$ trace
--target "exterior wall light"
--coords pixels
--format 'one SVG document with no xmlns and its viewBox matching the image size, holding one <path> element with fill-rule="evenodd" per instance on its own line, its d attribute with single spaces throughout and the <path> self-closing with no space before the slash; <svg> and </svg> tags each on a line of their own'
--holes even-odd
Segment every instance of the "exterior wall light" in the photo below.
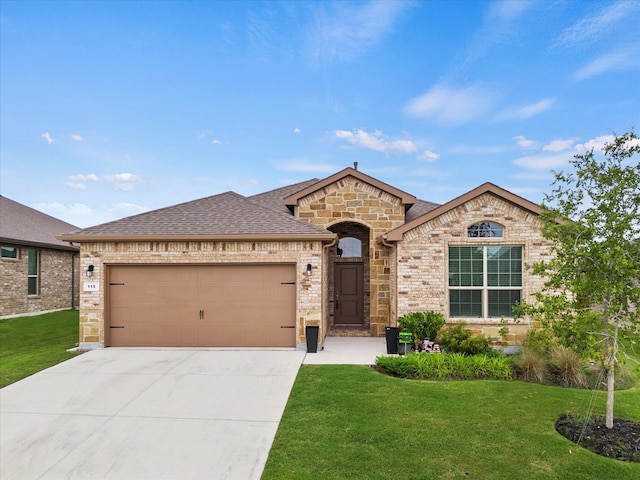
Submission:
<svg viewBox="0 0 640 480">
<path fill-rule="evenodd" d="M 312 272 L 312 266 L 311 264 L 307 264 L 306 269 L 306 274 L 307 276 L 311 276 Z"/>
<path fill-rule="evenodd" d="M 93 275 L 94 269 L 94 265 L 92 264 L 90 265 L 89 265 L 86 272 L 86 276 L 88 277 L 92 277 Z"/>
</svg>

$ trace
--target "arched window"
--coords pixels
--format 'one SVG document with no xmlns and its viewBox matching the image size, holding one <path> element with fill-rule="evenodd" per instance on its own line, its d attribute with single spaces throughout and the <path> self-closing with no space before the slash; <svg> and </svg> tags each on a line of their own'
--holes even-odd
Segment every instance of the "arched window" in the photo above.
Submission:
<svg viewBox="0 0 640 480">
<path fill-rule="evenodd" d="M 474 224 L 468 227 L 467 232 L 467 236 L 471 238 L 503 237 L 503 227 L 498 224 L 493 222 L 483 221 Z"/>
<path fill-rule="evenodd" d="M 362 257 L 362 242 L 356 238 L 352 237 L 344 237 L 339 240 L 337 251 L 337 256 L 344 258 L 358 258 Z"/>
</svg>

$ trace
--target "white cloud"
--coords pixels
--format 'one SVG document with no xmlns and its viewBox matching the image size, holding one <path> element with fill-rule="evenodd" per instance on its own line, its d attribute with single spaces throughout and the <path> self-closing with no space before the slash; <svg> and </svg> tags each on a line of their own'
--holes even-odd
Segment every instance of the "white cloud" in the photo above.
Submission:
<svg viewBox="0 0 640 480">
<path fill-rule="evenodd" d="M 390 152 L 413 153 L 417 152 L 417 147 L 415 143 L 410 140 L 395 140 L 389 141 L 385 140 L 382 131 L 376 130 L 372 135 L 361 129 L 357 129 L 353 131 L 339 130 L 334 132 L 336 138 L 343 139 L 356 146 L 365 148 L 376 151 L 388 153 Z"/>
<path fill-rule="evenodd" d="M 638 10 L 640 5 L 636 0 L 629 1 L 620 1 L 609 4 L 591 16 L 585 17 L 581 19 L 572 26 L 564 30 L 558 39 L 556 43 L 566 46 L 571 46 L 589 44 L 614 31 L 620 26 L 620 22 L 626 18 L 630 18 L 632 13 Z"/>
<path fill-rule="evenodd" d="M 599 136 L 586 142 L 582 144 L 577 144 L 574 149 L 579 153 L 584 153 L 593 150 L 597 152 L 601 151 L 604 148 L 605 144 L 611 143 L 615 141 L 615 135 L 606 135 L 602 136 Z"/>
<path fill-rule="evenodd" d="M 297 134 L 301 132 L 300 128 L 298 128 L 296 127 L 293 132 Z"/>
<path fill-rule="evenodd" d="M 97 175 L 93 174 L 86 175 L 82 174 L 78 174 L 80 175 L 75 175 L 69 176 L 69 179 L 73 181 L 78 181 L 82 182 L 87 181 L 93 181 L 97 183 L 98 179 Z"/>
<path fill-rule="evenodd" d="M 64 185 L 71 189 L 78 190 L 86 189 L 87 188 L 85 184 L 79 183 L 68 182 Z"/>
<path fill-rule="evenodd" d="M 478 86 L 471 86 L 455 89 L 442 85 L 436 85 L 426 93 L 408 101 L 404 108 L 404 113 L 410 116 L 429 119 L 445 125 L 457 125 L 470 122 L 480 117 L 486 113 L 494 102 L 494 94 L 489 91 Z"/>
<path fill-rule="evenodd" d="M 55 140 L 50 136 L 49 132 L 44 132 L 46 133 L 41 134 L 41 137 L 45 139 L 48 144 L 51 145 Z"/>
<path fill-rule="evenodd" d="M 142 177 L 129 173 L 119 173 L 121 174 L 109 175 L 103 177 L 106 182 L 109 183 L 132 182 L 139 183 L 143 181 Z"/>
<path fill-rule="evenodd" d="M 576 139 L 568 139 L 564 140 L 560 139 L 557 139 L 544 146 L 542 149 L 544 151 L 558 152 L 570 149 L 573 145 Z"/>
<path fill-rule="evenodd" d="M 574 75 L 575 80 L 585 80 L 606 72 L 613 70 L 623 70 L 635 68 L 640 64 L 640 43 L 617 50 L 609 52 L 597 58 L 577 71 Z"/>
<path fill-rule="evenodd" d="M 514 160 L 513 163 L 529 170 L 549 170 L 568 165 L 570 161 L 573 157 L 572 153 L 568 153 L 556 154 L 523 156 Z"/>
<path fill-rule="evenodd" d="M 537 149 L 538 147 L 538 142 L 528 139 L 524 136 L 520 135 L 517 136 L 513 138 L 517 141 L 518 146 L 529 149 Z"/>
<path fill-rule="evenodd" d="M 221 145 L 222 143 L 223 142 L 218 139 L 213 139 L 211 142 L 211 144 L 217 145 Z"/>
<path fill-rule="evenodd" d="M 94 218 L 92 209 L 86 205 L 81 203 L 66 204 L 59 202 L 51 202 L 49 203 L 38 203 L 32 206 L 36 209 L 54 217 L 76 226 L 85 227 L 91 224 L 93 218 Z M 63 233 L 70 233 L 68 232 L 60 232 Z"/>
<path fill-rule="evenodd" d="M 103 180 L 107 183 L 113 185 L 117 190 L 122 191 L 133 191 L 134 189 L 133 183 L 140 183 L 144 181 L 142 177 L 129 173 L 120 173 L 122 174 L 108 175 L 103 177 Z"/>
<path fill-rule="evenodd" d="M 401 14 L 411 6 L 411 2 L 397 1 L 390 2 L 371 1 L 351 3 L 344 2 L 326 3 L 316 3 L 317 9 L 315 13 L 314 23 L 308 31 L 310 46 L 314 63 L 325 64 L 335 60 L 348 61 L 362 54 L 379 43 L 383 37 L 392 31 Z"/>
<path fill-rule="evenodd" d="M 429 150 L 425 150 L 418 158 L 418 160 L 430 162 L 435 162 L 440 156 L 440 155 L 436 153 Z"/>
<path fill-rule="evenodd" d="M 72 134 L 71 137 L 71 139 L 77 142 L 81 142 L 83 141 L 83 137 L 81 135 L 77 134 Z"/>
<path fill-rule="evenodd" d="M 552 99 L 545 99 L 532 104 L 506 109 L 498 115 L 498 119 L 502 120 L 521 119 L 525 119 L 533 117 L 551 108 L 554 102 Z"/>
</svg>

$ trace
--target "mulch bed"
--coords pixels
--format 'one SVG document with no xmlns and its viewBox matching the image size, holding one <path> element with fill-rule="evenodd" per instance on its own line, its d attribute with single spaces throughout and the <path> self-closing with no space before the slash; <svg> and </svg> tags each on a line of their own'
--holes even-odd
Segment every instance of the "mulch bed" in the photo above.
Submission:
<svg viewBox="0 0 640 480">
<path fill-rule="evenodd" d="M 604 416 L 595 416 L 587 418 L 583 416 L 566 415 L 560 418 L 555 425 L 557 432 L 575 443 L 596 453 L 603 456 L 623 461 L 640 463 L 640 423 L 634 421 L 614 418 L 614 425 L 612 429 L 606 428 Z"/>
</svg>

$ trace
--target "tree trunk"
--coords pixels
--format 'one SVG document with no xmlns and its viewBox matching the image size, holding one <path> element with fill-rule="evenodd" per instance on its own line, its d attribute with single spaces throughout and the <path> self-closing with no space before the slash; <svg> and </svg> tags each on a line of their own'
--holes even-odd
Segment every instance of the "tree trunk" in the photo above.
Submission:
<svg viewBox="0 0 640 480">
<path fill-rule="evenodd" d="M 606 414 L 606 426 L 609 430 L 613 428 L 614 395 L 615 379 L 615 357 L 612 356 L 608 361 L 607 382 L 607 391 Z"/>
</svg>

